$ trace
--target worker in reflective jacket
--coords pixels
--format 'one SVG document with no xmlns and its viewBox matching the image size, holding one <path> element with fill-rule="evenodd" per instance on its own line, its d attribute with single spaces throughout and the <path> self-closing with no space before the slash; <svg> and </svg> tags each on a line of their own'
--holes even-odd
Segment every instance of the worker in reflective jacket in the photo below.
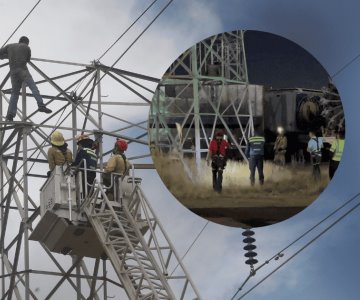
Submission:
<svg viewBox="0 0 360 300">
<path fill-rule="evenodd" d="M 258 170 L 259 180 L 261 186 L 264 182 L 263 164 L 264 160 L 264 148 L 265 140 L 263 136 L 259 135 L 259 133 L 256 133 L 256 134 L 249 138 L 246 150 L 246 155 L 249 160 L 250 178 L 251 185 L 255 185 L 255 175 L 256 169 Z"/>
<path fill-rule="evenodd" d="M 78 149 L 75 160 L 72 166 L 80 166 L 80 169 L 85 167 L 83 160 L 87 161 L 86 162 L 86 167 L 87 187 L 88 191 L 95 179 L 96 175 L 95 171 L 97 166 L 97 155 L 93 149 L 94 145 L 94 140 L 90 139 L 88 135 L 83 134 L 78 137 L 77 140 Z M 83 178 L 85 174 L 82 170 Z M 85 187 L 85 182 L 83 182 L 83 187 Z"/>
<path fill-rule="evenodd" d="M 223 171 L 226 165 L 226 151 L 229 146 L 228 142 L 224 138 L 224 134 L 222 130 L 218 130 L 215 137 L 211 141 L 209 147 L 208 154 L 206 160 L 209 166 L 211 160 L 212 173 L 213 183 L 213 190 L 219 193 L 222 191 Z"/>
<path fill-rule="evenodd" d="M 344 147 L 345 141 L 345 132 L 343 131 L 339 131 L 335 140 L 332 144 L 330 150 L 331 159 L 329 165 L 329 175 L 330 179 L 332 179 L 337 169 L 341 159 Z"/>
</svg>

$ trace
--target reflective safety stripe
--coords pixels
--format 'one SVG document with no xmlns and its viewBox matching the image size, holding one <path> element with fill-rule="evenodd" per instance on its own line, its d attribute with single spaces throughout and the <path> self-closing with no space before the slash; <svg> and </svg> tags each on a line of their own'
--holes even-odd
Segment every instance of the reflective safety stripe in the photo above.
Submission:
<svg viewBox="0 0 360 300">
<path fill-rule="evenodd" d="M 332 160 L 336 161 L 340 161 L 342 156 L 343 151 L 345 142 L 345 140 L 340 139 L 336 139 L 333 143 L 330 149 L 330 151 L 334 153 Z"/>
<path fill-rule="evenodd" d="M 249 142 L 265 142 L 265 141 L 264 137 L 258 136 L 254 136 L 249 138 Z"/>
</svg>

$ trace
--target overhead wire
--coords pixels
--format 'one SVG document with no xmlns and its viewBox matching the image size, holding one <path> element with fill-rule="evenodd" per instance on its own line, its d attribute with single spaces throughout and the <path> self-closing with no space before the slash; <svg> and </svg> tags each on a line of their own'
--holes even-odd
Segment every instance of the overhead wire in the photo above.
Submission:
<svg viewBox="0 0 360 300">
<path fill-rule="evenodd" d="M 238 300 L 242 299 L 262 283 L 287 263 L 295 257 L 318 239 L 324 234 L 336 225 L 347 216 L 360 206 L 360 201 L 345 213 L 338 218 L 328 226 L 312 239 L 302 247 L 276 268 L 257 283 L 251 288 L 238 298 L 236 299 Z M 360 193 L 358 193 L 355 198 L 357 198 L 360 194 Z"/>
<path fill-rule="evenodd" d="M 170 276 L 174 273 L 180 264 L 180 261 L 181 263 L 192 248 L 203 232 L 209 223 L 209 221 L 207 221 L 203 227 L 197 235 L 194 240 L 190 245 L 187 250 L 181 258 L 180 260 L 171 273 Z"/>
<path fill-rule="evenodd" d="M 292 242 L 288 245 L 279 251 L 269 259 L 267 260 L 254 270 L 254 274 L 271 261 L 277 257 L 279 257 L 279 254 L 283 253 L 285 251 L 307 235 L 312 231 L 334 215 L 346 206 L 348 205 L 358 197 L 360 196 L 360 193 L 357 193 L 348 200 L 343 204 L 337 208 L 324 218 L 314 225 L 309 229 L 302 234 Z M 235 297 L 240 291 L 244 285 L 245 284 L 242 284 L 235 294 L 231 300 L 236 298 Z M 246 281 L 247 281 L 249 277 L 248 277 Z"/>
<path fill-rule="evenodd" d="M 313 226 L 308 230 L 306 231 L 291 243 L 269 259 L 265 261 L 262 265 L 255 269 L 255 273 L 264 266 L 268 264 L 272 260 L 279 256 L 283 252 L 289 248 L 308 234 L 316 228 L 335 214 L 350 203 L 360 195 L 360 193 L 357 193 L 342 205 L 336 209 L 326 217 Z M 330 77 L 333 78 L 340 74 L 360 57 L 360 53 L 358 54 Z M 261 281 L 245 294 L 237 300 L 244 298 L 243 297 L 247 294 L 270 276 L 269 274 L 266 278 Z M 231 300 L 235 298 L 245 284 L 242 284 L 231 299 Z M 272 274 L 278 270 L 284 263 L 277 268 L 272 272 Z M 331 227 L 338 223 L 338 221 L 334 222 L 336 223 L 329 226 Z M 291 258 L 297 255 L 299 253 L 295 253 Z M 341 219 L 348 215 L 347 212 Z M 253 275 L 249 275 L 246 281 L 252 276 Z M 360 205 L 359 203 L 354 209 Z M 304 250 L 308 246 L 305 247 Z M 286 262 L 290 260 L 288 259 Z M 323 233 L 319 234 L 322 235 Z"/>
<path fill-rule="evenodd" d="M 333 78 L 340 74 L 343 71 L 347 68 L 353 63 L 360 57 L 360 53 L 357 55 L 351 60 L 347 63 L 341 68 L 330 77 Z"/>
<path fill-rule="evenodd" d="M 168 2 L 153 19 L 141 32 L 133 41 L 123 52 L 115 61 L 111 66 L 107 68 L 107 69 L 104 73 L 96 83 L 97 86 L 101 81 L 111 70 L 124 56 L 133 46 L 142 36 L 151 26 L 162 14 L 169 6 L 174 0 L 169 0 Z M 89 90 L 88 93 L 83 97 L 85 98 L 90 92 Z"/>
<path fill-rule="evenodd" d="M 155 0 L 140 14 L 128 28 L 122 33 L 108 49 L 97 59 L 98 61 L 104 57 L 115 45 L 131 28 L 135 25 L 142 16 L 146 14 L 146 12 L 159 0 Z"/>
<path fill-rule="evenodd" d="M 38 1 L 32 8 L 29 12 L 20 23 L 15 29 L 9 37 L 1 47 L 1 48 L 4 47 L 7 43 L 12 37 L 25 21 L 35 9 L 42 0 L 38 0 Z"/>
</svg>

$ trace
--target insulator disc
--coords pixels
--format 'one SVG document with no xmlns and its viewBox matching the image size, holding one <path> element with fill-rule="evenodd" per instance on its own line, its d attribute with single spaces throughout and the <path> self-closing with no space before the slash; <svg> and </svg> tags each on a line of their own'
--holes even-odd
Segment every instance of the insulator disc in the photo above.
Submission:
<svg viewBox="0 0 360 300">
<path fill-rule="evenodd" d="M 245 243 L 249 243 L 248 244 L 252 243 L 256 241 L 254 238 L 250 237 L 243 239 L 244 244 Z"/>
<path fill-rule="evenodd" d="M 245 263 L 249 265 L 253 265 L 259 262 L 257 261 L 259 260 L 252 258 L 245 261 Z"/>
<path fill-rule="evenodd" d="M 257 248 L 256 246 L 252 244 L 249 244 L 243 247 L 243 249 L 247 251 L 249 251 L 253 250 Z"/>
<path fill-rule="evenodd" d="M 248 251 L 250 252 L 245 253 L 245 257 L 252 258 L 258 255 L 257 254 L 257 253 L 252 251 Z"/>
<path fill-rule="evenodd" d="M 248 238 L 248 236 L 252 236 L 256 233 L 255 232 L 250 230 L 247 230 L 242 233 L 243 236 L 247 236 Z"/>
</svg>

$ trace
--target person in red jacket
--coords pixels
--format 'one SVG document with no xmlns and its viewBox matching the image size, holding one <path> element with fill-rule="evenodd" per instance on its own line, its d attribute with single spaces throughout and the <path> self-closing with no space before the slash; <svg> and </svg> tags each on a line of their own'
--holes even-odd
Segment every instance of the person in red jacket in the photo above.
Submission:
<svg viewBox="0 0 360 300">
<path fill-rule="evenodd" d="M 213 177 L 213 190 L 219 193 L 223 190 L 222 189 L 223 171 L 226 165 L 226 151 L 229 146 L 228 142 L 224 138 L 224 134 L 222 130 L 218 130 L 215 137 L 210 142 L 208 154 L 206 159 L 209 166 L 211 160 L 212 173 Z"/>
</svg>

